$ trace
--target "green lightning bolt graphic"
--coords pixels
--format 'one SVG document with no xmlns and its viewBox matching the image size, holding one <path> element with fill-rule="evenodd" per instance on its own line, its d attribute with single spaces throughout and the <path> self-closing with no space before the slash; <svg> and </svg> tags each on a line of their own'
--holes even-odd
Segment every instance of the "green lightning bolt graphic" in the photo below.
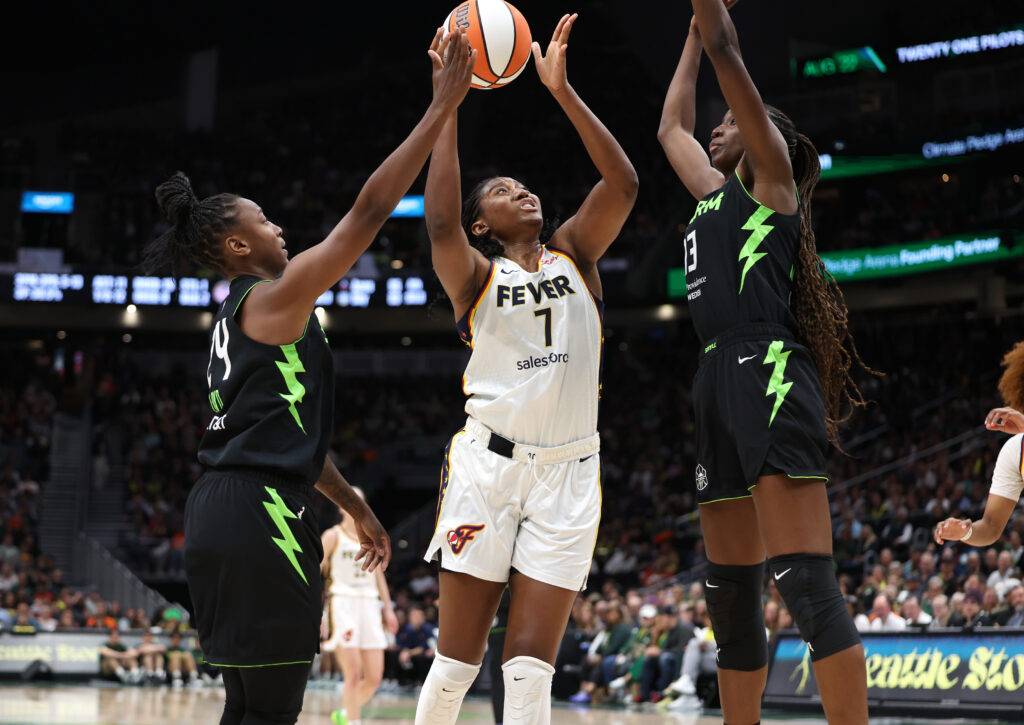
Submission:
<svg viewBox="0 0 1024 725">
<path fill-rule="evenodd" d="M 289 403 L 289 410 L 301 430 L 305 433 L 304 427 L 296 408 L 296 403 L 301 403 L 305 393 L 305 388 L 296 377 L 297 373 L 305 373 L 304 368 L 293 344 L 280 346 L 286 357 L 285 364 L 279 361 L 275 362 L 285 380 L 288 391 L 287 395 L 283 393 L 279 395 Z"/>
<path fill-rule="evenodd" d="M 763 206 L 758 208 L 741 228 L 752 232 L 739 253 L 738 261 L 746 261 L 741 276 L 741 281 L 739 292 L 742 293 L 746 275 L 756 262 L 763 258 L 768 253 L 755 253 L 762 241 L 775 227 L 763 224 L 774 211 Z"/>
<path fill-rule="evenodd" d="M 295 556 L 295 552 L 302 553 L 302 550 L 285 520 L 287 518 L 296 519 L 296 515 L 289 510 L 275 489 L 265 486 L 265 490 L 271 495 L 272 502 L 263 502 L 269 515 L 282 534 L 282 538 L 271 538 L 285 554 L 304 582 L 308 585 L 308 581 Z"/>
<path fill-rule="evenodd" d="M 771 343 L 763 364 L 774 364 L 775 366 L 767 386 L 766 397 L 775 394 L 776 399 L 769 423 L 770 427 L 785 398 L 793 384 L 792 382 L 784 382 L 784 373 L 791 350 L 783 351 L 783 341 L 777 340 Z"/>
</svg>

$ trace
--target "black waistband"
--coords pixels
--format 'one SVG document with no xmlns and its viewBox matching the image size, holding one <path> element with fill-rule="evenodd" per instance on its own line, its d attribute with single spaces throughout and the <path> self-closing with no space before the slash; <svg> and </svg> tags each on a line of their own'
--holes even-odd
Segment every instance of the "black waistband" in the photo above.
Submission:
<svg viewBox="0 0 1024 725">
<path fill-rule="evenodd" d="M 791 342 L 795 342 L 795 336 L 792 330 L 783 325 L 772 323 L 758 323 L 754 324 L 740 325 L 728 329 L 722 333 L 706 341 L 701 350 L 701 361 L 734 343 L 750 340 L 764 340 L 779 339 Z"/>
<path fill-rule="evenodd" d="M 311 495 L 315 482 L 308 481 L 304 476 L 291 475 L 271 469 L 239 466 L 224 466 L 220 467 L 206 467 L 206 474 L 221 475 L 246 481 L 250 481 L 257 484 L 269 485 L 275 488 L 283 488 Z"/>
<path fill-rule="evenodd" d="M 512 441 L 492 431 L 490 434 L 487 447 L 490 451 L 507 458 L 513 458 L 515 443 Z"/>
</svg>

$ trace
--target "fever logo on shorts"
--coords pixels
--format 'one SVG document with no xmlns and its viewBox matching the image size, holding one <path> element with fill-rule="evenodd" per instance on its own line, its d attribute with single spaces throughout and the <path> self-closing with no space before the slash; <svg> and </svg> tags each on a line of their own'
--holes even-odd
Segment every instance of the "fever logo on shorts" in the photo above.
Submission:
<svg viewBox="0 0 1024 725">
<path fill-rule="evenodd" d="M 702 465 L 698 464 L 696 468 L 696 484 L 698 490 L 704 490 L 708 484 L 707 472 Z"/>
<path fill-rule="evenodd" d="M 351 641 L 354 634 L 354 632 L 351 628 L 345 631 L 342 637 L 343 641 L 347 642 Z"/>
<path fill-rule="evenodd" d="M 484 529 L 486 525 L 461 525 L 456 528 L 447 532 L 447 540 L 453 554 L 459 555 L 469 541 L 474 540 L 474 534 Z"/>
</svg>

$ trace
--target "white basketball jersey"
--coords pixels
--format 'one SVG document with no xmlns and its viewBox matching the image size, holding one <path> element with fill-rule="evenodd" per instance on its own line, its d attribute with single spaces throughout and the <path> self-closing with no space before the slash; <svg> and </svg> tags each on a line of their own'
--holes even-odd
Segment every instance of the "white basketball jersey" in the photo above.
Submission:
<svg viewBox="0 0 1024 725">
<path fill-rule="evenodd" d="M 994 469 L 991 486 L 990 493 L 1014 501 L 1018 501 L 1024 488 L 1024 450 L 1022 450 L 1022 441 L 1024 441 L 1024 433 L 1013 436 L 1005 442 L 1000 451 Z"/>
<path fill-rule="evenodd" d="M 360 545 L 339 525 L 334 526 L 338 533 L 336 546 L 330 557 L 329 582 L 329 591 L 331 595 L 351 597 L 368 597 L 377 598 L 379 594 L 374 573 L 361 571 L 361 562 L 354 561 L 360 550 Z"/>
<path fill-rule="evenodd" d="M 588 437 L 596 433 L 602 347 L 602 303 L 590 293 L 573 259 L 562 251 L 544 248 L 536 271 L 527 271 L 508 258 L 494 258 L 488 279 L 476 301 L 459 323 L 460 335 L 473 351 L 464 374 L 463 389 L 467 395 L 466 412 L 497 433 L 513 441 L 529 445 L 558 446 Z"/>
</svg>

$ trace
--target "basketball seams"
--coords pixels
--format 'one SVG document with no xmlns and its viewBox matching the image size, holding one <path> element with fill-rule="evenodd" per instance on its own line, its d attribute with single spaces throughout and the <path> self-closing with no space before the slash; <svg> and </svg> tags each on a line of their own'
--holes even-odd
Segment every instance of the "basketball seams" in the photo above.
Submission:
<svg viewBox="0 0 1024 725">
<path fill-rule="evenodd" d="M 516 7 L 504 0 L 465 0 L 453 9 L 444 20 L 445 32 L 450 33 L 460 25 L 466 28 L 471 45 L 484 54 L 476 62 L 471 79 L 472 87 L 484 90 L 503 87 L 520 75 L 529 61 L 531 35 L 528 23 Z M 516 71 L 508 76 L 509 69 L 518 67 Z M 491 37 L 488 43 L 488 27 Z"/>
<path fill-rule="evenodd" d="M 487 70 L 495 76 L 494 80 L 488 79 L 482 79 L 489 85 L 493 85 L 500 78 L 499 74 L 495 73 L 490 63 L 490 57 L 479 5 L 479 0 L 472 0 L 471 5 L 475 14 L 475 21 L 474 26 L 477 30 L 483 47 L 483 57 Z"/>
</svg>

